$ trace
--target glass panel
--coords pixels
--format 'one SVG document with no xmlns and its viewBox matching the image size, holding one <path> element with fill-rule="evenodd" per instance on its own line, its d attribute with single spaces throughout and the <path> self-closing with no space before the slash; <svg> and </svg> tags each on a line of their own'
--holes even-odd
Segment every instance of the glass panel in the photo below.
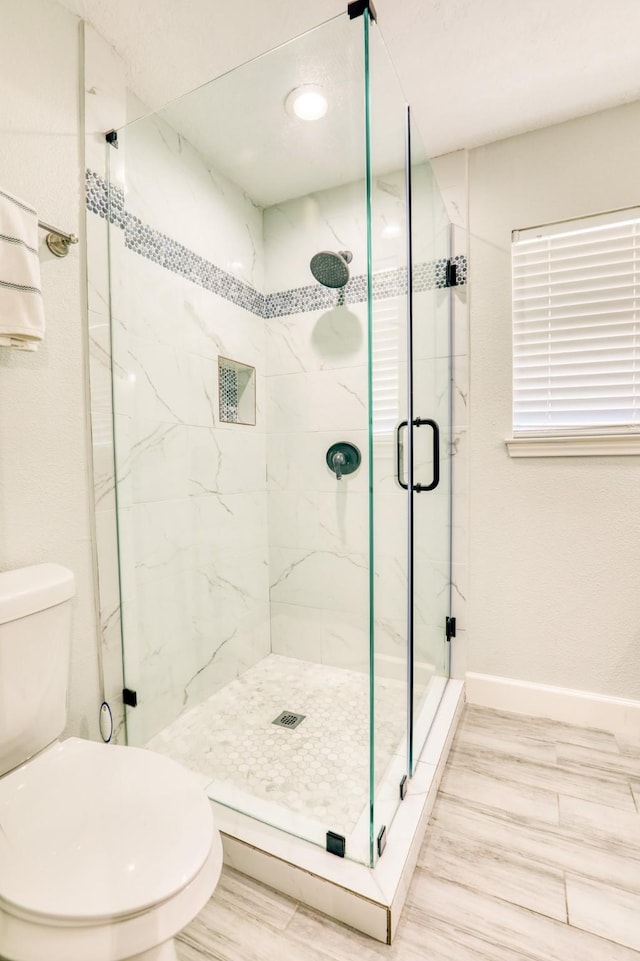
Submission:
<svg viewBox="0 0 640 961">
<path fill-rule="evenodd" d="M 346 838 L 346 856 L 369 862 L 369 702 L 367 310 L 363 22 L 342 16 L 120 130 L 110 214 L 114 396 L 126 685 L 137 692 L 138 706 L 127 710 L 129 741 L 167 753 L 198 771 L 214 800 L 324 846 L 328 829 Z M 391 228 L 376 256 L 377 270 L 402 265 L 402 140 L 395 120 L 393 146 L 376 168 L 378 229 Z M 387 605 L 388 659 L 398 661 L 389 711 L 394 720 L 379 767 L 382 771 L 403 735 L 402 652 L 397 653 L 396 625 Z M 291 90 L 321 85 L 329 104 L 325 117 L 308 123 L 293 113 Z M 352 443 L 363 453 L 360 467 L 338 479 L 326 456 L 335 443 Z M 391 495 L 393 447 L 389 430 L 377 470 Z M 376 364 L 389 356 L 376 326 Z M 344 275 L 352 275 L 346 286 L 331 286 Z"/>
<path fill-rule="evenodd" d="M 445 207 L 415 124 L 411 126 L 413 269 L 413 398 L 414 418 L 435 422 L 440 437 L 434 463 L 435 428 L 429 423 L 414 428 L 414 480 L 417 485 L 428 486 L 433 483 L 436 468 L 439 461 L 439 482 L 433 490 L 416 492 L 414 496 L 414 581 L 413 618 L 414 625 L 413 760 L 414 769 L 442 696 L 449 673 L 449 645 L 445 638 L 445 623 L 451 609 L 451 403 L 450 289 L 446 285 L 446 265 L 449 254 L 450 227 Z"/>
<path fill-rule="evenodd" d="M 377 839 L 383 827 L 388 830 L 399 803 L 399 786 L 406 769 L 407 687 L 407 554 L 408 550 L 407 495 L 397 481 L 396 432 L 399 424 L 407 419 L 407 306 L 406 285 L 407 239 L 405 153 L 405 100 L 377 26 L 372 23 L 369 31 L 370 138 L 370 231 L 372 296 L 369 303 L 371 416 L 370 433 L 372 526 L 370 543 L 372 580 L 373 678 L 372 795 L 371 850 L 373 861 L 377 855 Z"/>
</svg>

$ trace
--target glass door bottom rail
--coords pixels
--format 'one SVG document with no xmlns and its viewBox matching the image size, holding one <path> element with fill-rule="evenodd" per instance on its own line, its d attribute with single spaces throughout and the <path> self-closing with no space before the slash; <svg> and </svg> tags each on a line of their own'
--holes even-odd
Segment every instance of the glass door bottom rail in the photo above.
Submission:
<svg viewBox="0 0 640 961">
<path fill-rule="evenodd" d="M 369 853 L 369 679 L 362 673 L 277 655 L 269 655 L 238 678 L 183 715 L 149 741 L 146 747 L 171 757 L 198 773 L 212 801 L 324 847 L 327 829 L 346 836 L 347 858 L 367 862 Z M 406 704 L 402 679 L 376 678 L 376 822 L 388 824 L 395 810 L 400 781 L 406 767 Z M 433 676 L 422 713 L 434 716 L 447 679 Z M 273 724 L 284 714 L 285 723 Z"/>
</svg>

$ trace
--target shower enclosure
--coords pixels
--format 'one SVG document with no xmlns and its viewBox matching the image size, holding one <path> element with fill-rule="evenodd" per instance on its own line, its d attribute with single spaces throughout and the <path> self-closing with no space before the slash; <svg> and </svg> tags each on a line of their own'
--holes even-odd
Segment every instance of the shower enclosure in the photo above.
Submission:
<svg viewBox="0 0 640 961">
<path fill-rule="evenodd" d="M 376 864 L 448 682 L 451 602 L 451 408 L 450 289 L 456 278 L 445 209 L 376 24 L 363 3 L 343 15 L 198 89 L 157 113 L 139 112 L 107 145 L 114 434 L 127 739 L 177 758 L 198 772 L 213 801 L 357 861 Z M 298 115 L 297 93 L 311 94 L 323 115 L 312 121 Z"/>
</svg>

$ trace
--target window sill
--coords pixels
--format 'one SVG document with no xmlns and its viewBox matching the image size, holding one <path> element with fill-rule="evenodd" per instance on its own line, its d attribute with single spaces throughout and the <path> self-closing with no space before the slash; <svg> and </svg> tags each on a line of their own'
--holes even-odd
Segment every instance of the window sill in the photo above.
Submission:
<svg viewBox="0 0 640 961">
<path fill-rule="evenodd" d="M 512 458 L 525 457 L 558 457 L 640 455 L 640 432 L 623 434 L 561 435 L 546 435 L 516 437 L 505 440 L 507 451 Z"/>
</svg>

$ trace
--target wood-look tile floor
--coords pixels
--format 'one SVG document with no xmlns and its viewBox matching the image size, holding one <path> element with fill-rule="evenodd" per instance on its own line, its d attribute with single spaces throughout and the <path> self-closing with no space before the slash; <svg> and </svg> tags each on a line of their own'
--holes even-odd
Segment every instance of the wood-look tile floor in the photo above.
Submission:
<svg viewBox="0 0 640 961">
<path fill-rule="evenodd" d="M 214 898 L 181 936 L 177 951 L 182 961 L 374 961 L 570 961 L 640 961 L 640 742 L 597 731 L 467 706 L 453 746 L 394 944 L 390 948 L 355 932 L 243 876 L 225 869 Z"/>
</svg>

